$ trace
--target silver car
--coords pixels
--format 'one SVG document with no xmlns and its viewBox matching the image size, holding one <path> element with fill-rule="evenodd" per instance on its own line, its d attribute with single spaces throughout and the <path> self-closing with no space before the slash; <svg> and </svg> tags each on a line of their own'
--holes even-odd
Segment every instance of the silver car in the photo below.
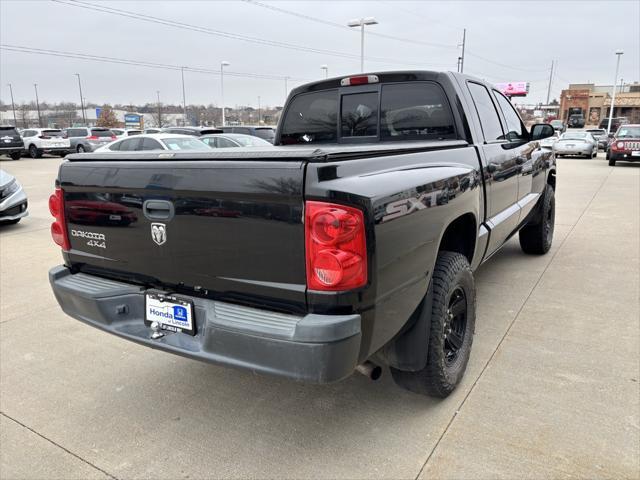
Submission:
<svg viewBox="0 0 640 480">
<path fill-rule="evenodd" d="M 598 143 L 596 140 L 590 133 L 582 131 L 583 132 L 569 132 L 562 134 L 558 140 L 553 146 L 553 150 L 557 158 L 558 157 L 570 155 L 575 156 L 582 156 L 586 158 L 596 158 L 598 151 Z"/>
<path fill-rule="evenodd" d="M 28 207 L 27 197 L 20 183 L 10 174 L 0 169 L 0 225 L 13 224 L 17 223 L 24 217 L 28 215 L 27 207 Z"/>
<path fill-rule="evenodd" d="M 70 151 L 73 153 L 79 153 L 92 152 L 99 148 L 112 142 L 117 139 L 117 138 L 110 129 L 102 127 L 72 127 L 65 130 L 66 135 L 70 142 Z"/>
</svg>

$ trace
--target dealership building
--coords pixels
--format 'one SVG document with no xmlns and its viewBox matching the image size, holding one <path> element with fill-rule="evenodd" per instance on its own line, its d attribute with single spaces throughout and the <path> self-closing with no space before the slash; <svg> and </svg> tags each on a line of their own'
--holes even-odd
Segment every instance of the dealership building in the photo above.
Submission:
<svg viewBox="0 0 640 480">
<path fill-rule="evenodd" d="M 612 85 L 580 84 L 570 84 L 568 89 L 562 90 L 560 98 L 560 120 L 567 121 L 570 109 L 580 108 L 584 115 L 589 126 L 599 124 L 601 120 L 608 117 L 611 104 Z M 613 117 L 626 117 L 632 123 L 640 123 L 640 83 L 636 82 L 616 86 L 616 93 Z"/>
</svg>

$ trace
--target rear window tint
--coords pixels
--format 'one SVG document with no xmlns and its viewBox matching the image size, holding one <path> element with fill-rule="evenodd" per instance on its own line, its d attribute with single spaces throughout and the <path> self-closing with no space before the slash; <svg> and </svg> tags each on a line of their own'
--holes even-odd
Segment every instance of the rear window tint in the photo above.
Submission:
<svg viewBox="0 0 640 480">
<path fill-rule="evenodd" d="M 60 130 L 44 130 L 43 129 L 42 134 L 45 134 L 49 136 L 63 136 L 63 132 Z"/>
<path fill-rule="evenodd" d="M 255 131 L 255 135 L 266 140 L 273 141 L 275 134 L 274 130 L 271 128 L 256 128 Z"/>
<path fill-rule="evenodd" d="M 341 117 L 341 137 L 377 136 L 378 126 L 378 92 L 361 93 L 342 95 Z"/>
<path fill-rule="evenodd" d="M 429 83 L 413 83 L 411 84 L 383 85 L 381 103 L 381 139 L 386 141 L 393 140 L 424 140 L 455 137 L 455 127 L 450 107 L 442 90 L 437 84 Z"/>
<path fill-rule="evenodd" d="M 13 127 L 0 127 L 0 134 L 5 135 L 7 134 L 12 135 L 16 135 L 18 134 L 17 130 Z"/>
<path fill-rule="evenodd" d="M 282 128 L 281 139 L 282 144 L 326 143 L 337 142 L 338 90 L 324 91 L 298 95 L 292 101 L 287 111 Z"/>
</svg>

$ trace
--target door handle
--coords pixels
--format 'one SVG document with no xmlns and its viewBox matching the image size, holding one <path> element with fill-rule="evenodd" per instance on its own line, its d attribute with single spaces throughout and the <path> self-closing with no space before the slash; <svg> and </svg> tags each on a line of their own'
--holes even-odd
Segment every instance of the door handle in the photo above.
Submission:
<svg viewBox="0 0 640 480">
<path fill-rule="evenodd" d="M 490 173 L 494 173 L 498 168 L 498 165 L 494 163 L 490 163 L 486 166 L 486 170 Z"/>
<path fill-rule="evenodd" d="M 143 204 L 143 215 L 150 220 L 164 220 L 166 221 L 172 219 L 175 213 L 174 205 L 170 201 L 162 200 L 146 200 Z"/>
</svg>

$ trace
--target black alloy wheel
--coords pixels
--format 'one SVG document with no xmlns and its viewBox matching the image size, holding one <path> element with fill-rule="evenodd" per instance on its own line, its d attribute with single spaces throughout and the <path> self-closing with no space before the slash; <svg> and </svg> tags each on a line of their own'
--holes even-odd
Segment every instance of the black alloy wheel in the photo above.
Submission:
<svg viewBox="0 0 640 480">
<path fill-rule="evenodd" d="M 467 300 L 463 289 L 459 285 L 451 294 L 447 311 L 447 317 L 444 323 L 444 345 L 445 361 L 448 366 L 456 361 L 460 350 L 464 342 L 466 332 L 467 320 Z"/>
</svg>

